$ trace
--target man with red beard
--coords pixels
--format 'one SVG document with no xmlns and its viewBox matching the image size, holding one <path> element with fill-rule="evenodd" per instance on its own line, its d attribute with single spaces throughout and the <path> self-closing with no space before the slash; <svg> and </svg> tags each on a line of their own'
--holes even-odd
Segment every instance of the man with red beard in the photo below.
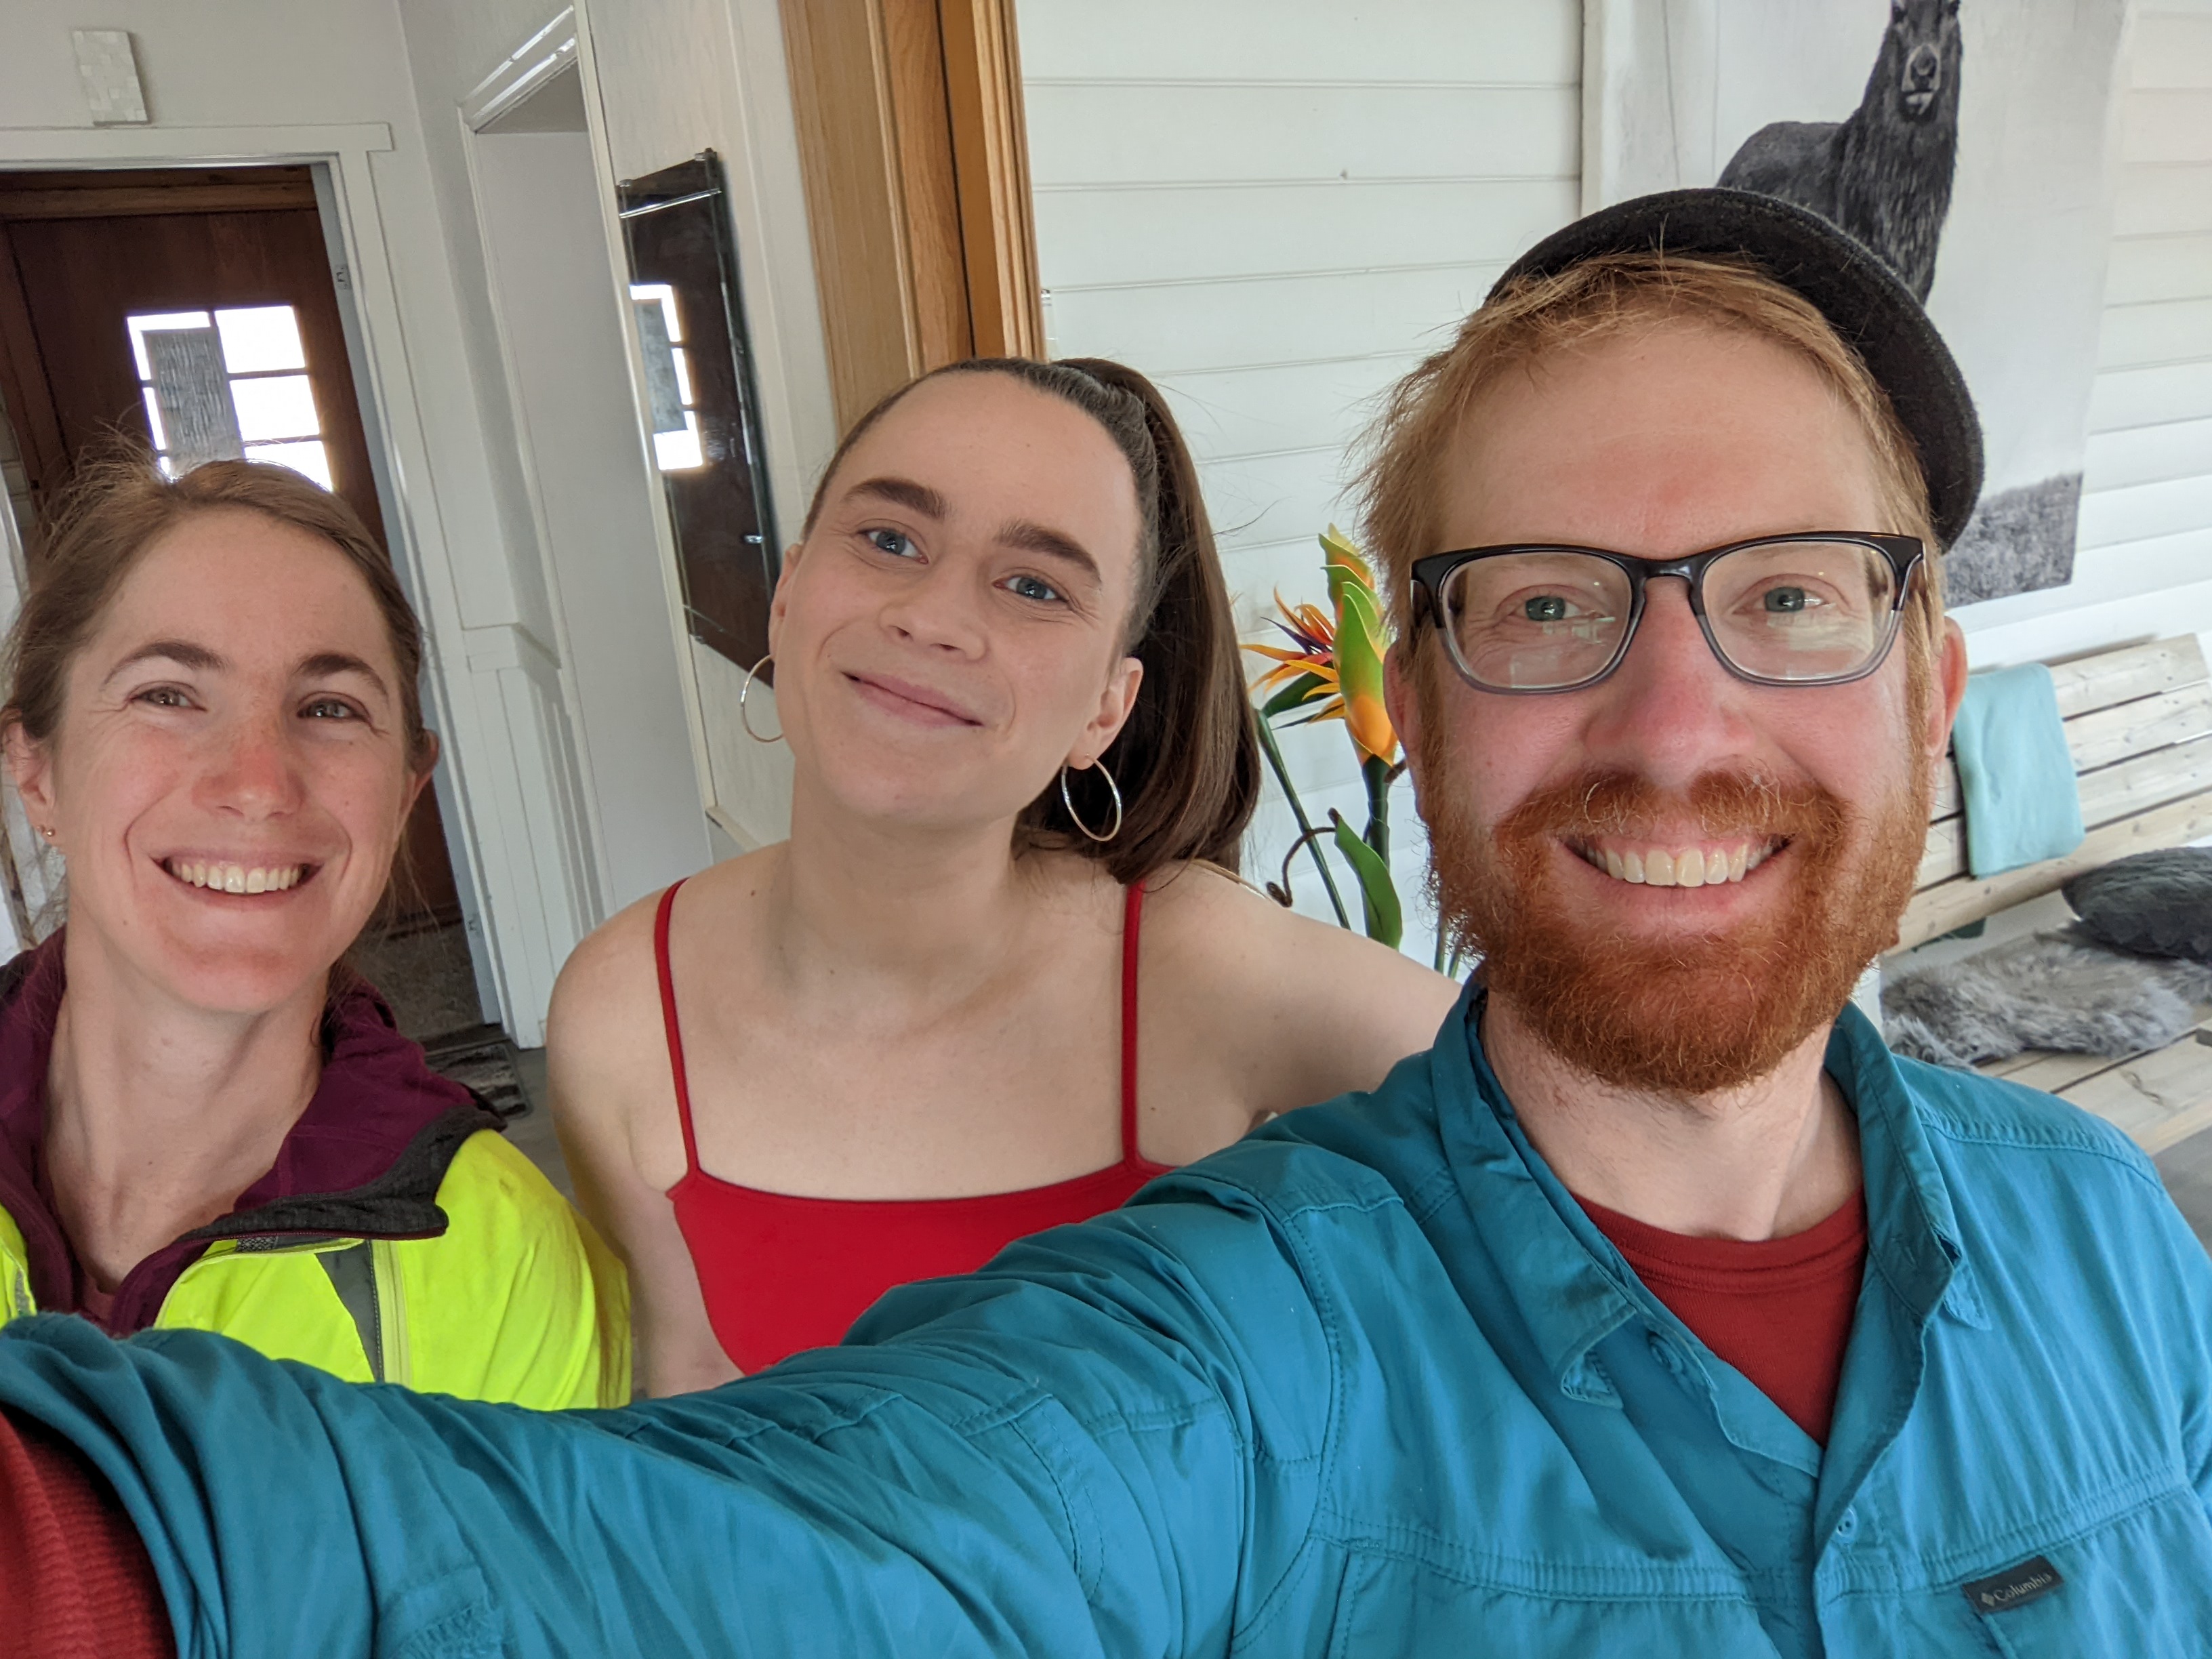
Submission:
<svg viewBox="0 0 2212 1659">
<path fill-rule="evenodd" d="M 1444 923 L 1483 961 L 1475 1017 L 1485 1054 L 1533 1148 L 1654 1294 L 1815 1440 L 1825 1440 L 1867 1257 L 1858 1123 L 1827 1062 L 1832 1030 L 1863 971 L 1895 938 L 1923 846 L 1932 782 L 1966 680 L 1964 640 L 1942 614 L 1933 559 L 1971 509 L 1979 460 L 1970 403 L 1925 319 L 1900 313 L 1917 352 L 1899 366 L 1947 409 L 1948 428 L 1917 443 L 1875 373 L 1806 296 L 1726 252 L 1698 252 L 1695 217 L 1678 213 L 1669 251 L 1612 244 L 1603 219 L 1555 239 L 1393 396 L 1367 476 L 1371 526 L 1400 613 L 1389 690 L 1432 842 L 1432 890 Z"/>
<path fill-rule="evenodd" d="M 2212 1650 L 2212 1265 L 2125 1139 L 2047 1096 L 1893 1059 L 1846 998 L 1861 969 L 1896 935 L 1965 663 L 1930 565 L 1972 510 L 1978 431 L 1956 367 L 1912 299 L 1868 252 L 1793 206 L 1725 191 L 1628 202 L 1569 227 L 1521 259 L 1454 341 L 1397 389 L 1367 474 L 1370 526 L 1398 609 L 1389 685 L 1433 837 L 1437 900 L 1484 967 L 1436 1041 L 1374 1091 L 1304 1109 L 1147 1188 L 1124 1211 L 1017 1244 L 980 1273 L 893 1291 L 847 1340 L 704 1395 L 550 1417 L 346 1384 L 188 1333 L 117 1345 L 79 1321 L 16 1320 L 0 1335 L 0 1537 L 23 1570 L 0 1577 L 0 1629 L 82 1630 L 118 1567 L 151 1570 L 187 1654 L 825 1654 L 1759 1656 L 2203 1655 Z"/>
</svg>

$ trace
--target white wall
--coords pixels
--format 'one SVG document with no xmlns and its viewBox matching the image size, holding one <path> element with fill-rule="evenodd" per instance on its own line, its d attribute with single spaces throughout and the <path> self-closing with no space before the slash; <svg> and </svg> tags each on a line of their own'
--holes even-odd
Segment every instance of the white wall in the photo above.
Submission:
<svg viewBox="0 0 2212 1659">
<path fill-rule="evenodd" d="M 1196 452 L 1244 635 L 1256 636 L 1277 587 L 1291 600 L 1326 599 L 1315 537 L 1333 519 L 1345 520 L 1343 458 L 1379 392 L 1446 337 L 1515 254 L 1577 210 L 1580 13 L 1571 0 L 1218 0 L 1201 6 L 1142 0 L 1103 8 L 1076 0 L 1022 0 L 1018 16 L 1048 334 L 1054 354 L 1119 357 L 1162 382 Z M 1343 727 L 1332 724 L 1285 737 L 1294 776 L 1316 817 L 1332 805 L 1363 823 L 1364 799 Z M 1409 900 L 1419 890 L 1425 853 L 1404 786 L 1393 809 L 1400 889 Z M 1246 870 L 1272 877 L 1294 831 L 1270 787 Z M 1302 910 L 1327 913 L 1304 860 L 1292 871 Z M 1408 948 L 1425 951 L 1426 932 L 1409 929 Z"/>
<path fill-rule="evenodd" d="M 705 866 L 710 854 L 687 725 L 677 645 L 667 605 L 651 495 L 659 488 L 641 440 L 590 141 L 577 114 L 577 131 L 480 133 L 472 138 L 489 268 L 502 327 L 515 419 L 552 586 L 564 685 L 579 743 L 604 913 L 611 913 Z"/>
<path fill-rule="evenodd" d="M 1581 9 L 1571 0 L 1219 0 L 1199 9 L 1150 0 L 1101 9 L 1073 0 L 1022 0 L 1019 16 L 1048 334 L 1054 353 L 1122 356 L 1167 386 L 1196 450 L 1245 632 L 1257 630 L 1274 586 L 1293 599 L 1323 596 L 1311 535 L 1342 508 L 1343 452 L 1372 411 L 1368 401 L 1475 305 L 1509 258 L 1578 211 Z M 1990 602 L 1960 612 L 1978 664 L 1996 665 L 2212 626 L 2212 6 L 2204 0 L 2137 0 L 2120 82 L 2119 191 L 2075 582 L 2064 589 Z M 1340 727 L 1300 734 L 1291 758 L 1310 806 L 1356 811 L 1361 798 Z M 1247 872 L 1273 870 L 1291 831 L 1270 791 Z M 1413 833 L 1396 849 L 1401 892 L 1418 890 L 1422 849 Z M 1299 908 L 1319 912 L 1310 880 Z"/>
</svg>

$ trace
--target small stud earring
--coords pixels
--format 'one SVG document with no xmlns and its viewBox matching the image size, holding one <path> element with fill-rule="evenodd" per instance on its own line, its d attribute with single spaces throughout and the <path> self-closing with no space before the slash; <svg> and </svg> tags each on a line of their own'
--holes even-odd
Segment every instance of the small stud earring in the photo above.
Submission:
<svg viewBox="0 0 2212 1659">
<path fill-rule="evenodd" d="M 52 842 L 56 832 L 52 826 L 42 826 L 40 831 L 47 841 Z"/>
</svg>

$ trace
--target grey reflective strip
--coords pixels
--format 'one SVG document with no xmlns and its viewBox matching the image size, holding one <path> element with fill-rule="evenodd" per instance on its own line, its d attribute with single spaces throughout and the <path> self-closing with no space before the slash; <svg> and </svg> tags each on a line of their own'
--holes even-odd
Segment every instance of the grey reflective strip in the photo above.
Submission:
<svg viewBox="0 0 2212 1659">
<path fill-rule="evenodd" d="M 343 1249 L 320 1253 L 317 1258 L 331 1281 L 339 1299 L 357 1328 L 374 1380 L 380 1382 L 386 1379 L 380 1308 L 370 1241 L 363 1241 Z"/>
</svg>

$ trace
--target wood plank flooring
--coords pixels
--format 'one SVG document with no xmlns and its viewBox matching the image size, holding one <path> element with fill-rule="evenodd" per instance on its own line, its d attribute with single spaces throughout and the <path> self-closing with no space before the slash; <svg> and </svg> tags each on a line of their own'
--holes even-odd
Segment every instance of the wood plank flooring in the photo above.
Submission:
<svg viewBox="0 0 2212 1659">
<path fill-rule="evenodd" d="M 1978 1067 L 1983 1073 L 2051 1092 L 2115 1124 L 2152 1156 L 2178 1205 L 2208 1249 L 2212 1250 L 2212 1004 L 2200 1008 L 2196 1027 L 2166 1047 L 2118 1060 L 2083 1054 L 2033 1050 Z"/>
<path fill-rule="evenodd" d="M 1983 1073 L 2053 1093 L 2115 1124 L 2154 1157 L 2212 1125 L 2212 1005 L 2199 1008 L 2197 1026 L 2166 1047 L 2118 1060 L 2094 1055 L 2033 1050 L 1981 1066 Z"/>
</svg>

